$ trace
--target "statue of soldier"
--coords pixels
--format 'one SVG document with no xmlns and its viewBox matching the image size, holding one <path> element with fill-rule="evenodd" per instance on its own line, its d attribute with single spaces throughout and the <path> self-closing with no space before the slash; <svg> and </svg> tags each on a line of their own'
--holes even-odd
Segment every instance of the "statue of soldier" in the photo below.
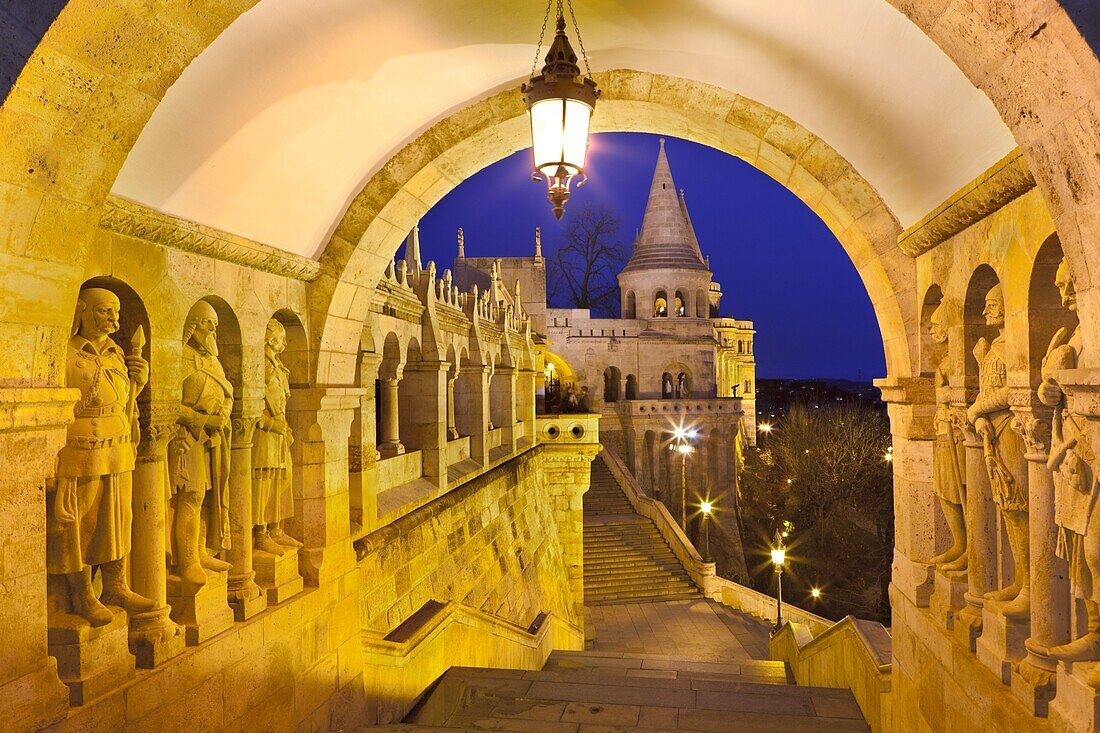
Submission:
<svg viewBox="0 0 1100 733">
<path fill-rule="evenodd" d="M 228 490 L 233 389 L 218 358 L 217 330 L 218 316 L 210 303 L 200 300 L 191 308 L 186 319 L 184 331 L 182 404 L 175 435 L 170 444 L 169 473 L 174 512 L 171 537 L 173 559 L 176 570 L 186 589 L 193 593 L 206 583 L 204 568 L 213 571 L 228 571 L 232 565 L 213 556 L 230 546 Z"/>
<path fill-rule="evenodd" d="M 935 439 L 933 451 L 933 487 L 942 508 L 945 519 L 952 536 L 952 544 L 947 550 L 931 559 L 931 563 L 938 566 L 941 571 L 950 574 L 959 574 L 967 569 L 967 541 L 964 511 L 965 501 L 965 481 L 964 477 L 965 451 L 962 432 L 956 424 L 947 389 L 950 369 L 950 356 L 945 352 L 936 370 L 934 379 L 937 393 L 937 405 L 935 419 Z M 930 321 L 930 333 L 934 342 L 944 347 L 949 343 L 942 305 L 933 312 Z"/>
<path fill-rule="evenodd" d="M 287 344 L 285 329 L 280 322 L 272 318 L 267 325 L 265 336 L 265 407 L 254 437 L 252 459 L 252 486 L 254 537 L 254 549 L 282 556 L 286 547 L 297 548 L 303 545 L 287 534 L 280 523 L 293 515 L 292 473 L 291 445 L 293 440 L 286 418 L 287 401 L 290 395 L 289 371 L 279 358 Z"/>
<path fill-rule="evenodd" d="M 135 398 L 149 380 L 149 364 L 140 356 L 141 335 L 134 354 L 128 355 L 109 337 L 119 330 L 120 302 L 115 294 L 103 288 L 84 288 L 79 293 L 73 333 L 67 349 L 66 385 L 80 390 L 73 423 L 68 427 L 66 445 L 59 451 L 56 478 L 48 484 L 46 509 L 47 525 L 46 552 L 48 573 L 65 577 L 70 610 L 96 627 L 110 624 L 114 615 L 104 604 L 122 607 L 130 615 L 154 610 L 157 603 L 130 590 L 125 559 L 131 548 L 132 510 L 132 479 L 138 434 Z M 99 567 L 104 587 L 100 598 L 96 599 L 92 584 L 92 569 Z"/>
<path fill-rule="evenodd" d="M 1071 589 L 1074 597 L 1083 600 L 1087 616 L 1087 631 L 1081 637 L 1045 651 L 1052 658 L 1067 661 L 1088 661 L 1100 659 L 1100 584 L 1097 579 L 1100 568 L 1100 522 L 1095 522 L 1097 497 L 1100 492 L 1095 469 L 1098 463 L 1091 447 L 1083 419 L 1068 412 L 1064 393 L 1054 375 L 1057 370 L 1078 368 L 1083 356 L 1083 340 L 1079 326 L 1067 340 L 1066 329 L 1060 329 L 1052 339 L 1042 365 L 1041 375 L 1043 380 L 1037 392 L 1039 400 L 1054 409 L 1052 420 L 1052 442 L 1048 466 L 1053 472 L 1055 520 L 1058 530 L 1056 553 L 1068 562 Z M 1064 259 L 1056 271 L 1056 282 L 1064 307 L 1077 312 L 1075 287 Z"/>
<path fill-rule="evenodd" d="M 1006 527 L 1015 570 L 1013 583 L 985 595 L 986 599 L 1006 603 L 1002 610 L 1007 617 L 1021 618 L 1027 615 L 1030 609 L 1028 501 L 1027 488 L 1022 480 L 1027 470 L 1021 438 L 1011 428 L 1013 414 L 1009 408 L 1004 334 L 1004 299 L 999 283 L 987 293 L 983 313 L 987 325 L 997 329 L 998 334 L 991 344 L 983 338 L 975 345 L 974 354 L 979 366 L 979 393 L 975 402 L 968 410 L 967 418 L 982 441 L 984 457 L 993 500 L 1001 512 Z"/>
</svg>

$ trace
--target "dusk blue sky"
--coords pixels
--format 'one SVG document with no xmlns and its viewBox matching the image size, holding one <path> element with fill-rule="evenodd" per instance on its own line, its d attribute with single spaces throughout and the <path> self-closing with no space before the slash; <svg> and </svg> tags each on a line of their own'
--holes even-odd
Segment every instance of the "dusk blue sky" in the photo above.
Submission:
<svg viewBox="0 0 1100 733">
<path fill-rule="evenodd" d="M 885 375 L 883 348 L 869 298 L 849 258 L 830 231 L 810 209 L 779 183 L 737 158 L 701 145 L 666 136 L 666 148 L 676 185 L 683 190 L 704 255 L 709 255 L 714 277 L 723 287 L 722 313 L 755 321 L 757 370 L 759 378 L 801 378 L 828 377 L 866 380 Z M 479 172 L 452 191 L 425 216 L 420 225 L 422 257 L 449 268 L 456 253 L 456 230 L 464 227 L 467 256 L 531 256 L 535 226 L 542 227 L 544 253 L 549 254 L 557 244 L 571 211 L 579 211 L 587 201 L 612 207 L 622 222 L 620 234 L 629 245 L 641 224 L 658 145 L 657 135 L 630 133 L 606 133 L 593 135 L 588 160 L 589 183 L 574 192 L 561 223 L 554 221 L 543 185 L 530 182 L 530 150 L 521 151 Z"/>
</svg>

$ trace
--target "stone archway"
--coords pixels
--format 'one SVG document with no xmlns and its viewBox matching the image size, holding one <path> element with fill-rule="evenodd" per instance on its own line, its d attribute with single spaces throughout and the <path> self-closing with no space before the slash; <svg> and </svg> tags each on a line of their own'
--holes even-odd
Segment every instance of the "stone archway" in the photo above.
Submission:
<svg viewBox="0 0 1100 733">
<path fill-rule="evenodd" d="M 107 8 L 94 0 L 71 0 L 44 34 L 0 109 L 0 137 L 11 142 L 0 155 L 1 209 L 5 219 L 4 258 L 13 296 L 0 309 L 0 320 L 14 333 L 34 332 L 58 349 L 63 342 L 82 257 L 114 179 L 145 123 L 175 79 L 232 21 L 255 4 L 254 0 L 223 3 L 218 12 L 200 11 L 186 4 L 151 9 L 136 0 L 121 0 Z M 1082 314 L 1100 314 L 1100 298 L 1091 282 L 1089 259 L 1095 252 L 1086 242 L 1100 239 L 1100 130 L 1095 109 L 1100 96 L 1100 63 L 1065 12 L 1052 0 L 1016 5 L 985 0 L 968 4 L 891 0 L 892 4 L 923 29 L 993 102 L 1021 145 L 1052 210 L 1079 289 Z M 325 253 L 326 272 L 316 287 L 315 314 L 328 313 L 318 371 L 320 383 L 344 382 L 355 370 L 338 347 L 351 311 L 347 288 L 380 266 L 374 244 L 390 246 L 388 231 L 367 231 L 364 214 L 381 213 L 388 199 L 379 200 L 368 184 L 357 200 L 369 199 L 349 210 Z M 402 224 L 417 207 L 415 195 L 442 185 L 445 169 L 417 164 L 432 160 L 453 141 L 485 128 L 468 107 L 434 128 L 433 145 L 403 148 L 373 180 L 394 188 L 393 207 L 384 215 Z M 40 360 L 30 350 L 12 356 L 8 379 L 20 384 L 59 384 L 55 360 Z M 911 371 L 910 350 L 891 340 L 886 344 L 888 364 L 895 376 Z M 707 98 L 689 83 L 663 99 L 691 108 Z M 912 329 L 915 318 L 899 305 L 883 331 L 900 335 Z M 26 286 L 29 277 L 65 293 L 44 310 L 39 288 Z M 1083 317 L 1085 338 L 1100 336 L 1100 317 Z M 875 264 L 887 282 L 898 277 L 899 261 Z M 865 253 L 887 239 L 877 230 L 857 251 Z M 611 98 L 641 97 L 636 85 L 626 94 L 607 83 Z M 904 289 L 892 293 L 899 301 L 913 300 Z M 887 309 L 876 300 L 881 325 Z M 509 101 L 497 98 L 507 116 Z M 861 272 L 868 262 L 854 259 Z M 461 171 L 478 168 L 472 160 Z"/>
<path fill-rule="evenodd" d="M 844 247 L 866 286 L 878 319 L 890 375 L 905 377 L 914 370 L 909 342 L 917 321 L 912 290 L 915 279 L 915 262 L 896 246 L 901 227 L 866 179 L 824 141 L 784 115 L 754 101 L 707 84 L 639 71 L 617 70 L 594 75 L 604 92 L 593 131 L 635 131 L 671 134 L 718 149 L 745 160 L 783 184 L 820 216 Z M 527 146 L 529 133 L 522 101 L 514 88 L 477 102 L 434 125 L 403 148 L 364 185 L 336 227 L 322 260 L 330 277 L 312 293 L 314 313 L 328 312 L 320 336 L 320 383 L 343 384 L 354 367 L 355 354 L 339 345 L 351 343 L 370 305 L 366 295 L 410 229 L 446 192 L 489 164 Z"/>
</svg>

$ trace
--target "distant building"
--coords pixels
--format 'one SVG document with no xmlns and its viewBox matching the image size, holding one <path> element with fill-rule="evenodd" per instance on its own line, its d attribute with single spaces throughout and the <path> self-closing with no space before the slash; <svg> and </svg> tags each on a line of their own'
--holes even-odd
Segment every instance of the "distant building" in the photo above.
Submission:
<svg viewBox="0 0 1100 733">
<path fill-rule="evenodd" d="M 589 310 L 553 308 L 547 305 L 546 268 L 537 231 L 534 257 L 467 258 L 460 233 L 459 257 L 455 261 L 455 282 L 463 289 L 489 290 L 495 302 L 519 308 L 530 317 L 536 343 L 542 345 L 540 367 L 544 369 L 545 385 L 539 394 L 540 408 L 554 410 L 570 389 L 585 396 L 590 409 L 602 413 L 601 442 L 619 453 L 644 487 L 653 495 L 679 494 L 680 475 L 666 447 L 677 428 L 694 431 L 698 454 L 689 470 L 696 490 L 723 491 L 735 473 L 737 444 L 741 441 L 755 442 L 756 388 L 753 321 L 718 316 L 723 289 L 714 279 L 691 222 L 683 192 L 676 189 L 662 139 L 642 226 L 634 242 L 632 256 L 618 276 L 621 294 L 620 318 L 593 318 Z"/>
</svg>

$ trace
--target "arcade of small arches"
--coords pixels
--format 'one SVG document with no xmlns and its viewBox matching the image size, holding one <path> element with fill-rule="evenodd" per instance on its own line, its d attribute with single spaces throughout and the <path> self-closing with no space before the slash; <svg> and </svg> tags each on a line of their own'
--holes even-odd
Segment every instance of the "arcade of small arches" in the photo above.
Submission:
<svg viewBox="0 0 1100 733">
<path fill-rule="evenodd" d="M 29 51 L 0 110 L 1 287 L 0 452 L 19 469 L 2 476 L 0 618 L 16 645 L 0 662 L 0 711 L 15 728 L 170 727 L 184 714 L 219 728 L 276 715 L 330 729 L 390 718 L 439 672 L 427 667 L 394 677 L 395 641 L 384 638 L 433 597 L 497 615 L 521 629 L 548 610 L 564 645 L 584 646 L 580 512 L 598 429 L 593 415 L 578 432 L 542 430 L 534 407 L 541 362 L 519 307 L 448 289 L 434 271 L 394 265 L 392 256 L 420 216 L 462 179 L 525 145 L 526 125 L 511 66 L 485 75 L 484 86 L 399 119 L 400 130 L 364 161 L 334 221 L 322 223 L 318 259 L 112 192 L 135 144 L 180 79 L 219 76 L 198 62 L 222 34 L 270 3 L 238 2 L 207 13 L 184 3 L 70 1 L 38 36 L 16 22 Z M 1095 273 L 1100 239 L 1100 61 L 1059 2 L 910 3 L 900 0 L 874 8 L 934 55 L 972 106 L 958 140 L 945 140 L 936 114 L 953 105 L 912 105 L 901 134 L 853 126 L 849 136 L 774 99 L 777 109 L 734 92 L 736 84 L 658 55 L 647 67 L 594 42 L 597 80 L 604 92 L 596 130 L 662 131 L 736 154 L 783 183 L 820 215 L 849 254 L 868 291 L 883 335 L 888 375 L 879 382 L 892 417 L 896 527 L 888 683 L 872 675 L 885 729 L 1096 730 L 1095 569 L 1090 499 L 1097 494 L 1100 379 L 1093 369 L 1100 323 Z M 47 567 L 47 487 L 54 487 L 80 395 L 66 372 L 78 303 L 111 306 L 116 299 L 123 353 L 147 361 L 148 381 L 134 397 L 137 447 L 132 472 L 134 542 L 126 573 L 139 602 L 121 593 L 119 565 L 106 574 L 120 598 L 150 610 L 118 611 L 102 626 L 51 624 L 67 591 Z M 226 460 L 226 540 L 199 589 L 169 579 L 169 481 L 186 400 L 185 325 L 216 322 L 218 383 L 229 409 L 208 427 Z M 251 552 L 256 431 L 282 434 L 293 501 L 274 523 L 292 540 L 280 554 Z M 700 290 L 670 286 L 626 301 L 635 313 L 702 318 Z M 653 492 L 669 490 L 663 424 L 642 432 L 630 461 Z M 978 139 L 1010 144 L 972 156 L 926 154 L 938 144 L 965 146 Z M 832 682 L 854 688 L 856 672 L 837 661 Z M 861 110 L 873 101 L 833 94 L 837 106 Z M 449 663 L 470 662 L 476 651 L 457 643 Z M 110 671 L 89 677 L 87 667 L 110 658 Z M 799 83 L 773 75 L 760 79 L 788 89 Z M 145 161 L 166 152 L 146 140 Z M 248 221 L 280 218 L 267 206 Z M 371 708 L 386 688 L 390 709 Z M 238 173 L 264 179 L 258 166 Z"/>
</svg>

